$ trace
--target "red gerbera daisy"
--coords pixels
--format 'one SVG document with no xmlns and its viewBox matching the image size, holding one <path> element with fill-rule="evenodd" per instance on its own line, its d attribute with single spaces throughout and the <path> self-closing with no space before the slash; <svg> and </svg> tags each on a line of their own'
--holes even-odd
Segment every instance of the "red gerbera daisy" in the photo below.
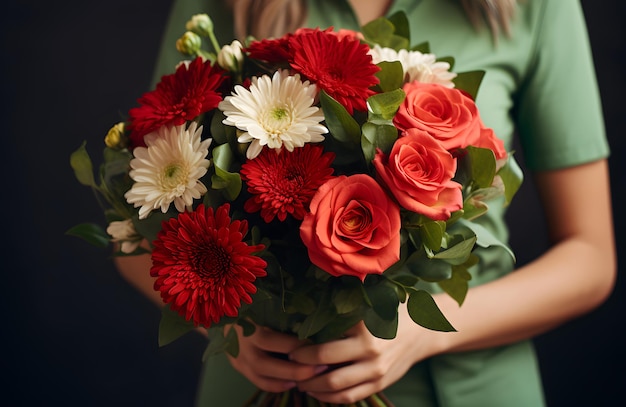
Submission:
<svg viewBox="0 0 626 407">
<path fill-rule="evenodd" d="M 131 147 L 144 146 L 143 136 L 165 125 L 177 126 L 195 118 L 199 115 L 217 107 L 222 98 L 217 89 L 224 79 L 221 68 L 217 65 L 211 66 L 210 62 L 204 62 L 201 58 L 197 58 L 188 64 L 181 64 L 173 74 L 163 76 L 157 85 L 155 90 L 146 93 L 137 101 L 141 106 L 129 110 L 131 135 L 130 133 Z"/>
<path fill-rule="evenodd" d="M 319 31 L 319 29 L 303 28 L 299 28 L 293 33 L 286 33 L 283 37 L 275 39 L 264 39 L 251 42 L 245 50 L 250 58 L 274 64 L 286 65 L 293 60 L 293 53 L 290 47 L 290 38 L 295 35 L 299 36 L 310 32 Z M 331 27 L 324 30 L 324 32 L 333 33 L 333 28 Z"/>
<path fill-rule="evenodd" d="M 289 37 L 293 34 L 288 34 L 278 39 L 265 39 L 251 42 L 245 50 L 250 58 L 271 63 L 287 63 L 290 59 L 291 54 L 289 48 Z"/>
<path fill-rule="evenodd" d="M 281 150 L 263 149 L 259 156 L 243 164 L 240 173 L 243 179 L 247 184 L 248 190 L 253 196 L 244 203 L 244 209 L 250 213 L 260 211 L 265 222 L 270 223 L 276 216 L 281 221 L 285 220 L 288 214 L 299 220 L 303 219 L 309 204 L 318 187 L 325 183 L 331 177 L 334 170 L 330 166 L 336 154 L 330 152 L 324 153 L 321 146 L 306 143 L 303 147 L 295 148 L 292 152 Z"/>
<path fill-rule="evenodd" d="M 237 316 L 241 302 L 252 303 L 251 294 L 256 293 L 255 279 L 266 275 L 265 268 L 267 264 L 263 259 L 252 254 L 263 249 L 263 245 L 251 246 L 242 241 L 248 230 L 247 221 L 231 220 L 229 216 L 229 204 L 224 204 L 214 211 L 201 205 L 194 211 L 182 213 L 163 224 L 153 248 L 150 274 L 157 278 L 154 286 L 166 304 L 196 325 L 209 326 L 224 316 Z"/>
<path fill-rule="evenodd" d="M 357 38 L 349 37 L 340 38 L 336 33 L 317 30 L 308 30 L 290 37 L 289 44 L 293 57 L 291 65 L 293 69 L 314 83 L 345 107 L 351 115 L 353 110 L 366 111 L 366 99 L 375 93 L 371 88 L 380 82 L 375 74 L 380 68 L 372 62 L 372 57 L 368 54 L 369 48 L 366 44 L 362 44 Z"/>
</svg>

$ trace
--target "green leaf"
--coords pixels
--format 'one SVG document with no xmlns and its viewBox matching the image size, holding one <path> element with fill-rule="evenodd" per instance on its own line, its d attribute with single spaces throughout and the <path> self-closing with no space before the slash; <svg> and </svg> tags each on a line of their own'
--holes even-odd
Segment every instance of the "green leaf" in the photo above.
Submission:
<svg viewBox="0 0 626 407">
<path fill-rule="evenodd" d="M 463 219 L 473 220 L 479 217 L 484 214 L 488 211 L 488 205 L 481 200 L 473 199 L 474 194 L 471 194 L 463 203 Z"/>
<path fill-rule="evenodd" d="M 387 19 L 383 17 L 380 17 L 362 26 L 361 31 L 367 41 L 372 42 L 378 44 L 382 46 L 386 41 L 394 35 L 395 28 L 392 22 Z"/>
<path fill-rule="evenodd" d="M 464 211 L 465 210 L 461 209 L 452 213 L 450 218 L 446 221 L 446 225 L 449 226 L 454 224 L 459 219 L 463 217 Z"/>
<path fill-rule="evenodd" d="M 215 174 L 212 178 L 212 187 L 216 189 L 222 189 L 229 200 L 235 200 L 241 191 L 242 187 L 242 182 L 239 173 L 228 172 L 228 170 L 234 162 L 234 156 L 228 144 L 223 144 L 214 148 L 212 153 L 214 168 L 215 166 Z"/>
<path fill-rule="evenodd" d="M 332 300 L 337 310 L 337 314 L 346 314 L 352 312 L 357 309 L 363 304 L 364 300 L 362 294 L 362 290 L 358 287 L 346 287 L 345 289 L 339 290 L 334 293 Z"/>
<path fill-rule="evenodd" d="M 419 278 L 414 275 L 410 274 L 398 274 L 396 275 L 390 276 L 389 279 L 395 283 L 403 287 L 411 287 L 415 286 L 418 282 Z"/>
<path fill-rule="evenodd" d="M 397 311 L 394 319 L 391 320 L 383 318 L 376 312 L 372 309 L 368 309 L 365 313 L 363 320 L 365 325 L 371 334 L 379 338 L 386 339 L 392 339 L 396 336 L 398 324 Z"/>
<path fill-rule="evenodd" d="M 93 171 L 93 167 L 92 162 L 86 150 L 86 141 L 84 141 L 79 148 L 70 155 L 70 164 L 78 181 L 82 184 L 87 186 L 96 187 Z"/>
<path fill-rule="evenodd" d="M 235 127 L 225 125 L 221 122 L 226 118 L 223 112 L 216 108 L 212 116 L 210 124 L 210 128 L 211 138 L 213 139 L 213 143 L 220 145 L 228 143 L 230 138 L 229 134 L 230 132 L 231 137 L 236 131 Z"/>
<path fill-rule="evenodd" d="M 294 294 L 290 299 L 290 304 L 293 309 L 298 312 L 304 314 L 310 314 L 314 312 L 316 308 L 316 304 L 314 300 L 304 292 L 300 291 Z"/>
<path fill-rule="evenodd" d="M 382 47 L 387 47 L 395 50 L 404 49 L 408 49 L 410 43 L 408 38 L 403 35 L 409 29 L 399 26 L 397 30 L 393 22 L 384 17 L 380 17 L 363 26 L 361 31 L 363 34 L 366 41 L 372 43 L 378 44 Z M 401 21 L 399 17 L 394 20 L 398 23 Z"/>
<path fill-rule="evenodd" d="M 339 315 L 327 324 L 317 333 L 312 338 L 315 343 L 321 343 L 336 339 L 343 337 L 346 331 L 362 320 L 362 314 L 359 312 L 354 312 L 352 313 Z"/>
<path fill-rule="evenodd" d="M 225 349 L 227 353 L 234 357 L 237 357 L 239 353 L 239 345 L 238 336 L 235 329 L 230 329 L 227 334 L 226 339 Z"/>
<path fill-rule="evenodd" d="M 421 326 L 432 330 L 444 332 L 454 332 L 456 330 L 449 322 L 442 313 L 432 297 L 431 294 L 423 290 L 418 290 L 410 294 L 407 304 L 409 314 L 412 320 Z"/>
<path fill-rule="evenodd" d="M 65 233 L 68 235 L 78 237 L 97 247 L 104 248 L 108 246 L 110 242 L 110 236 L 106 233 L 104 229 L 98 225 L 93 223 L 82 223 L 71 228 Z"/>
<path fill-rule="evenodd" d="M 195 328 L 193 322 L 185 320 L 180 314 L 170 309 L 169 305 L 165 305 L 162 309 L 162 313 L 159 326 L 158 339 L 159 346 L 164 346 L 172 342 Z"/>
<path fill-rule="evenodd" d="M 519 189 L 523 181 L 524 176 L 522 171 L 511 153 L 509 155 L 506 163 L 498 172 L 501 178 L 505 187 L 505 201 L 507 205 L 509 204 Z"/>
<path fill-rule="evenodd" d="M 255 331 L 256 330 L 256 326 L 252 323 L 249 321 L 245 319 L 237 319 L 237 324 L 242 327 L 243 333 L 243 335 L 247 337 L 248 336 L 252 335 Z"/>
<path fill-rule="evenodd" d="M 325 119 L 325 122 L 333 138 L 342 143 L 358 146 L 361 138 L 361 130 L 360 126 L 352 116 L 347 111 L 344 106 L 328 95 L 325 91 L 321 91 L 319 95 L 321 104 Z"/>
<path fill-rule="evenodd" d="M 369 285 L 365 285 L 364 288 L 374 311 L 384 320 L 391 320 L 397 317 L 397 310 L 399 301 L 396 289 L 393 285 L 385 280 L 379 280 L 378 284 Z"/>
<path fill-rule="evenodd" d="M 310 337 L 320 331 L 335 318 L 337 314 L 334 309 L 334 307 L 331 302 L 329 293 L 327 291 L 323 291 L 315 312 L 307 316 L 300 326 L 298 327 L 297 332 L 299 339 L 305 339 Z"/>
<path fill-rule="evenodd" d="M 410 26 L 407 15 L 404 11 L 399 11 L 388 17 L 388 20 L 393 24 L 395 31 L 394 30 L 395 35 L 399 36 L 408 40 L 411 38 L 410 31 Z"/>
<path fill-rule="evenodd" d="M 453 265 L 463 264 L 469 257 L 471 253 L 473 248 L 477 241 L 477 236 L 472 236 L 474 237 L 464 238 L 459 242 L 452 246 L 446 250 L 437 253 L 432 257 L 435 259 L 443 260 Z"/>
<path fill-rule="evenodd" d="M 496 161 L 494 153 L 491 149 L 468 146 L 466 150 L 468 154 L 465 158 L 469 163 L 471 170 L 471 177 L 479 188 L 486 188 L 492 185 L 496 170 Z"/>
<path fill-rule="evenodd" d="M 368 98 L 367 101 L 368 107 L 371 112 L 385 120 L 392 120 L 396 113 L 399 107 L 403 102 L 407 94 L 401 89 L 395 89 L 382 93 L 376 94 Z"/>
<path fill-rule="evenodd" d="M 105 169 L 106 177 L 111 178 L 121 175 L 125 175 L 129 172 L 130 166 L 129 164 L 133 157 L 131 152 L 127 150 L 117 150 L 108 147 L 104 149 L 103 154 Z"/>
<path fill-rule="evenodd" d="M 419 230 L 421 239 L 424 245 L 433 251 L 439 251 L 442 245 L 442 241 L 446 228 L 446 223 L 443 221 L 431 221 L 429 222 L 425 222 Z"/>
<path fill-rule="evenodd" d="M 423 42 L 411 47 L 410 51 L 416 51 L 420 52 L 424 54 L 430 53 L 430 46 L 429 42 Z"/>
<path fill-rule="evenodd" d="M 382 61 L 377 64 L 381 69 L 375 74 L 379 81 L 378 86 L 382 92 L 393 91 L 391 90 L 402 88 L 404 81 L 404 71 L 400 61 Z"/>
<path fill-rule="evenodd" d="M 320 305 L 314 313 L 306 317 L 305 319 L 297 330 L 299 339 L 305 339 L 314 335 L 320 331 L 335 318 L 337 314 L 327 306 Z"/>
<path fill-rule="evenodd" d="M 126 201 L 124 195 L 131 187 L 133 182 L 128 175 L 130 168 L 130 162 L 133 157 L 129 150 L 116 150 L 106 147 L 103 152 L 104 163 L 101 167 L 100 176 L 102 184 L 102 192 L 109 203 L 123 219 L 132 216 L 133 211 Z"/>
<path fill-rule="evenodd" d="M 238 357 L 239 349 L 238 337 L 235 329 L 229 329 L 226 338 L 223 333 L 224 329 L 222 326 L 216 326 L 208 329 L 208 333 L 209 343 L 203 354 L 202 360 L 204 361 L 209 357 L 225 352 L 227 352 L 234 357 Z"/>
<path fill-rule="evenodd" d="M 363 135 L 361 143 L 362 145 L 362 150 L 367 163 L 374 159 L 377 147 L 379 148 L 385 153 L 389 153 L 398 137 L 398 131 L 396 127 L 392 125 L 379 125 L 369 122 L 363 123 L 362 131 Z"/>
<path fill-rule="evenodd" d="M 481 83 L 483 78 L 485 74 L 485 71 L 479 70 L 477 71 L 471 71 L 459 73 L 457 75 L 453 80 L 455 87 L 462 90 L 466 92 L 475 100 Z"/>
<path fill-rule="evenodd" d="M 136 214 L 132 219 L 134 228 L 140 235 L 144 237 L 150 242 L 156 240 L 158 232 L 161 230 L 162 222 L 178 215 L 178 212 L 170 208 L 170 211 L 163 213 L 159 210 L 155 210 L 150 213 L 147 218 L 139 220 Z"/>
<path fill-rule="evenodd" d="M 469 264 L 464 264 L 457 266 L 452 266 L 452 275 L 449 279 L 438 282 L 439 287 L 442 289 L 461 306 L 465 298 L 468 291 L 468 281 L 471 280 L 471 275 L 468 271 Z M 473 255 L 472 257 L 477 263 L 478 259 L 477 256 Z M 469 261 L 465 263 L 468 263 L 472 264 Z"/>
<path fill-rule="evenodd" d="M 416 252 L 410 256 L 405 265 L 416 276 L 426 281 L 433 282 L 444 280 L 450 278 L 452 272 L 451 265 L 445 261 L 437 259 L 431 259 L 423 257 L 418 254 L 420 252 Z"/>
<path fill-rule="evenodd" d="M 472 222 L 465 219 L 461 219 L 457 222 L 459 226 L 463 226 L 471 230 L 475 234 L 476 238 L 476 244 L 481 247 L 486 248 L 494 246 L 503 248 L 511 257 L 515 262 L 515 256 L 513 252 L 506 244 L 496 237 L 493 233 L 483 226 L 475 222 Z"/>
</svg>

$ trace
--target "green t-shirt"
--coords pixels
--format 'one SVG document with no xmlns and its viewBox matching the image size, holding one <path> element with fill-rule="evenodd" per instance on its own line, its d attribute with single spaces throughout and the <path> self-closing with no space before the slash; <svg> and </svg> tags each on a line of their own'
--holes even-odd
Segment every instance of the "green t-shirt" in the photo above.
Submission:
<svg viewBox="0 0 626 407">
<path fill-rule="evenodd" d="M 511 28 L 511 37 L 500 36 L 496 43 L 488 29 L 476 30 L 469 22 L 458 0 L 394 0 L 388 13 L 405 10 L 411 24 L 412 45 L 428 41 L 432 52 L 438 56 L 454 56 L 454 71 L 459 72 L 481 69 L 487 71 L 476 99 L 482 119 L 511 149 L 514 133 L 519 137 L 527 169 L 540 171 L 564 168 L 604 158 L 609 154 L 595 74 L 583 15 L 578 0 L 526 0 L 520 4 Z M 478 351 L 436 356 L 413 367 L 405 377 L 384 392 L 398 407 L 433 406 L 487 407 L 542 406 L 544 402 L 535 354 L 529 340 L 516 344 Z M 185 22 L 195 13 L 208 13 L 214 22 L 216 34 L 221 45 L 230 43 L 233 38 L 231 13 L 220 0 L 176 0 L 173 6 L 155 73 L 155 79 L 172 71 L 181 57 L 175 49 L 175 41 L 184 31 Z M 208 360 L 199 386 L 198 406 L 239 406 L 248 398 L 255 388 L 229 366 L 225 356 Z M 308 0 L 308 27 L 331 27 L 358 30 L 356 17 L 346 0 Z M 513 271 L 513 263 L 503 249 L 480 250 L 481 263 L 473 272 L 472 284 L 481 284 Z M 481 223 L 506 242 L 508 238 L 503 205 L 495 202 Z"/>
</svg>

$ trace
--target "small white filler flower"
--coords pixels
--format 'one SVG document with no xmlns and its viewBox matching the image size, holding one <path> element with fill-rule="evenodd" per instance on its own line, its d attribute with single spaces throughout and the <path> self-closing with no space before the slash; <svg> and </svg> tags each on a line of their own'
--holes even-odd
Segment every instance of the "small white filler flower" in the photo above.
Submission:
<svg viewBox="0 0 626 407">
<path fill-rule="evenodd" d="M 229 45 L 224 45 L 218 53 L 217 56 L 217 64 L 225 70 L 235 72 L 241 72 L 243 65 L 244 59 L 243 46 L 240 41 L 235 40 Z"/>
<path fill-rule="evenodd" d="M 458 74 L 450 71 L 450 63 L 436 60 L 435 54 L 424 54 L 418 51 L 408 51 L 404 49 L 397 51 L 393 49 L 375 45 L 369 52 L 372 57 L 375 64 L 384 61 L 392 62 L 399 61 L 402 65 L 405 76 L 405 82 L 419 81 L 425 83 L 436 83 L 451 88 L 455 87 L 452 81 Z"/>
<path fill-rule="evenodd" d="M 235 87 L 231 96 L 227 96 L 217 107 L 225 114 L 224 124 L 234 126 L 243 132 L 238 139 L 241 144 L 250 142 L 246 155 L 249 160 L 256 157 L 266 145 L 272 149 L 279 149 L 283 147 L 292 152 L 295 147 L 301 147 L 308 142 L 322 142 L 328 129 L 320 123 L 324 118 L 323 112 L 317 107 L 313 105 L 317 94 L 317 89 L 315 85 L 301 80 L 298 74 L 292 76 L 285 70 L 277 70 L 271 78 L 267 75 L 252 78 L 252 82 L 249 90 L 239 85 Z"/>
<path fill-rule="evenodd" d="M 147 147 L 136 147 L 133 151 L 134 158 L 130 162 L 131 170 L 128 174 L 135 182 L 129 191 L 125 195 L 127 202 L 139 208 L 139 218 L 144 220 L 152 210 L 160 208 L 163 213 L 167 212 L 172 201 L 178 211 L 182 212 L 191 207 L 194 199 L 198 199 L 207 192 L 207 188 L 199 179 L 206 174 L 210 161 L 206 158 L 212 139 L 201 140 L 202 126 L 198 127 L 196 122 L 192 122 L 187 129 L 184 125 L 169 128 L 165 126 L 152 133 L 146 135 L 144 139 Z"/>
<path fill-rule="evenodd" d="M 129 254 L 134 252 L 139 246 L 143 238 L 135 229 L 131 219 L 126 219 L 122 221 L 112 221 L 108 226 L 106 231 L 112 237 L 111 241 L 120 243 L 120 248 L 123 253 Z"/>
</svg>

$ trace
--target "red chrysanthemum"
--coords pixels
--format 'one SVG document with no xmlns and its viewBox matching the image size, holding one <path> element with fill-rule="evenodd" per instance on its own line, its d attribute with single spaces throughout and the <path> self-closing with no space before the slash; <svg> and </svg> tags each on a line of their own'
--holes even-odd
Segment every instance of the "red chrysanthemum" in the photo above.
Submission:
<svg viewBox="0 0 626 407">
<path fill-rule="evenodd" d="M 215 108 L 222 99 L 221 95 L 217 90 L 224 79 L 221 68 L 216 65 L 212 67 L 209 61 L 205 62 L 200 58 L 196 58 L 188 64 L 181 64 L 173 74 L 163 76 L 157 85 L 155 90 L 145 93 L 138 101 L 141 106 L 129 109 L 131 135 L 130 133 L 131 147 L 144 146 L 143 136 L 165 125 L 177 126 L 194 119 L 199 115 Z"/>
<path fill-rule="evenodd" d="M 380 68 L 372 62 L 372 57 L 368 53 L 369 47 L 353 37 L 345 37 L 341 38 L 335 33 L 317 30 L 308 30 L 290 37 L 289 44 L 293 57 L 291 64 L 293 69 L 318 86 L 345 107 L 351 115 L 353 110 L 366 111 L 366 101 L 368 97 L 374 94 L 372 87 L 380 82 L 375 75 Z"/>
<path fill-rule="evenodd" d="M 250 58 L 266 62 L 272 64 L 286 65 L 293 60 L 293 53 L 290 47 L 290 38 L 296 35 L 303 35 L 315 31 L 319 31 L 319 29 L 303 28 L 299 28 L 293 33 L 286 33 L 283 37 L 274 39 L 265 39 L 253 41 L 244 50 Z M 324 30 L 324 32 L 333 33 L 332 28 L 331 27 Z"/>
<path fill-rule="evenodd" d="M 294 34 L 287 34 L 281 38 L 275 39 L 265 39 L 251 42 L 248 47 L 244 49 L 250 58 L 271 63 L 286 63 L 291 59 L 291 55 L 289 47 L 289 37 Z"/>
<path fill-rule="evenodd" d="M 265 222 L 269 223 L 276 217 L 281 221 L 285 220 L 288 214 L 299 220 L 303 219 L 312 198 L 319 187 L 332 177 L 333 170 L 330 166 L 335 157 L 334 153 L 328 152 L 324 153 L 321 146 L 307 143 L 302 148 L 296 148 L 291 152 L 284 150 L 277 152 L 271 149 L 263 149 L 259 156 L 243 164 L 240 173 L 243 179 L 247 184 L 248 190 L 253 196 L 244 203 L 244 209 L 250 213 L 259 211 Z"/>
<path fill-rule="evenodd" d="M 184 212 L 164 223 L 153 245 L 151 275 L 156 278 L 154 289 L 160 291 L 163 301 L 188 320 L 192 320 L 195 325 L 209 326 L 224 316 L 235 317 L 242 302 L 251 303 L 251 295 L 257 291 L 254 282 L 257 277 L 265 276 L 267 263 L 253 253 L 264 249 L 263 245 L 251 246 L 242 241 L 247 232 L 248 226 L 245 220 L 231 220 L 229 214 L 230 204 L 224 204 L 214 211 L 201 205 L 193 212 Z"/>
</svg>

